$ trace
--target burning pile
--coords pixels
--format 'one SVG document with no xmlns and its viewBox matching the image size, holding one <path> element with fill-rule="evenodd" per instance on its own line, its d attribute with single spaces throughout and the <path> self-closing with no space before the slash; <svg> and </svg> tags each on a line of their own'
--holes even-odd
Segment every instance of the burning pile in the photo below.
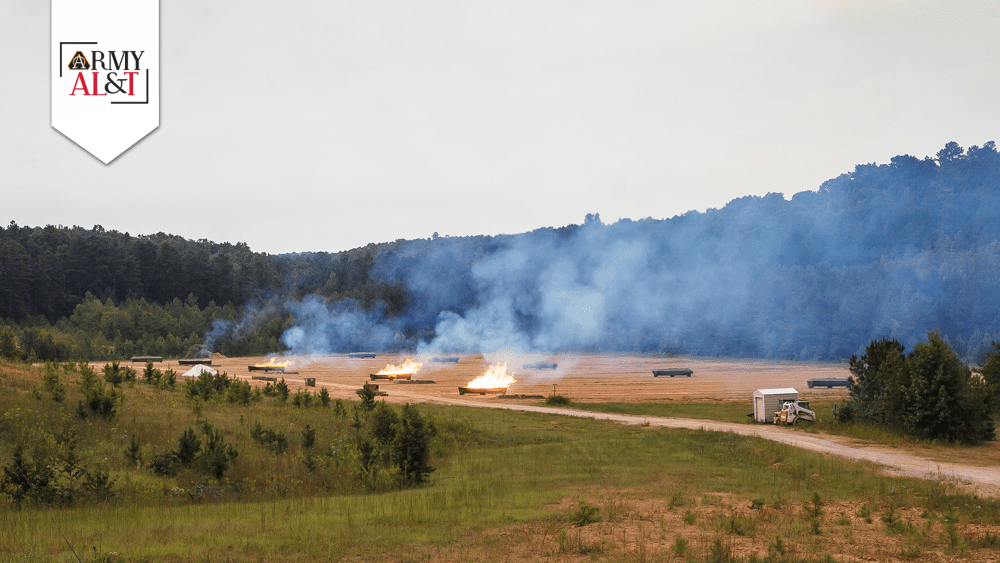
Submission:
<svg viewBox="0 0 1000 563">
<path fill-rule="evenodd" d="M 248 371 L 280 372 L 285 372 L 286 368 L 290 368 L 294 365 L 294 361 L 289 360 L 281 362 L 277 362 L 275 357 L 269 358 L 267 363 L 261 363 L 248 366 Z"/>
<path fill-rule="evenodd" d="M 508 387 L 517 381 L 513 379 L 512 374 L 507 374 L 507 363 L 491 365 L 485 374 L 476 378 L 468 383 L 466 387 L 459 387 L 459 394 L 501 394 L 505 393 Z"/>
<path fill-rule="evenodd" d="M 386 366 L 376 374 L 369 374 L 372 380 L 384 379 L 388 380 L 403 379 L 408 380 L 422 368 L 423 363 L 407 359 L 399 366 L 390 364 Z"/>
</svg>

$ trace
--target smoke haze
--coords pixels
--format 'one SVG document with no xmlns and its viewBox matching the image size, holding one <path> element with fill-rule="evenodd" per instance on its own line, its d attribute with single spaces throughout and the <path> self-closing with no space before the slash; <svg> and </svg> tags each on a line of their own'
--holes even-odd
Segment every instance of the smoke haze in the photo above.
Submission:
<svg viewBox="0 0 1000 563">
<path fill-rule="evenodd" d="M 301 279 L 327 280 L 334 255 L 286 257 L 298 273 L 290 282 L 305 298 L 285 298 L 282 307 L 292 315 L 292 326 L 284 332 L 283 343 L 298 355 L 360 350 L 415 350 L 422 355 L 472 351 L 503 358 L 532 353 L 600 351 L 838 361 L 860 351 L 872 339 L 892 336 L 910 348 L 930 330 L 939 330 L 960 353 L 971 359 L 984 352 L 1000 331 L 1000 156 L 992 142 L 966 151 L 951 142 L 934 158 L 895 157 L 888 165 L 865 165 L 787 200 L 780 194 L 740 198 L 721 208 L 664 219 L 623 220 L 605 225 L 595 213 L 581 224 L 514 235 L 424 239 L 369 246 L 368 283 L 401 288 L 406 302 L 393 309 L 380 301 L 366 306 L 356 300 L 307 293 L 319 287 Z"/>
</svg>

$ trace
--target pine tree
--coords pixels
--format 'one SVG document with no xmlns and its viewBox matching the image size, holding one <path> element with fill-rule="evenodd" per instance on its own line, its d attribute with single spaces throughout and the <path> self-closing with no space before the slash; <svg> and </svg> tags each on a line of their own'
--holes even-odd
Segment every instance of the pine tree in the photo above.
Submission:
<svg viewBox="0 0 1000 563">
<path fill-rule="evenodd" d="M 182 434 L 178 441 L 178 447 L 175 453 L 177 458 L 185 466 L 190 466 L 201 451 L 202 444 L 200 439 L 192 428 L 187 428 Z"/>
<path fill-rule="evenodd" d="M 238 456 L 238 452 L 233 446 L 226 443 L 221 431 L 206 422 L 202 428 L 207 439 L 205 445 L 197 459 L 199 467 L 203 472 L 213 476 L 220 480 Z"/>
<path fill-rule="evenodd" d="M 905 358 L 903 354 L 904 348 L 896 339 L 883 339 L 877 341 L 873 340 L 866 348 L 865 353 L 860 359 L 853 354 L 849 362 L 849 368 L 853 376 L 850 389 L 851 405 L 859 421 L 869 423 L 881 423 L 891 419 L 894 415 L 902 411 L 902 380 Z"/>
<path fill-rule="evenodd" d="M 951 441 L 976 442 L 993 439 L 995 432 L 985 385 L 979 378 L 973 379 L 969 369 L 943 340 L 938 332 L 930 332 L 926 343 L 920 342 L 908 356 L 906 366 L 908 385 L 905 392 L 906 405 L 903 424 L 908 433 L 921 438 Z"/>
<path fill-rule="evenodd" d="M 1000 343 L 993 341 L 993 351 L 987 355 L 981 365 L 981 372 L 984 384 L 986 385 L 991 409 L 994 412 L 1000 412 Z"/>
<path fill-rule="evenodd" d="M 429 465 L 431 429 L 415 407 L 407 403 L 403 408 L 393 443 L 393 453 L 394 461 L 407 481 L 412 484 L 418 484 L 424 481 L 434 468 Z"/>
<path fill-rule="evenodd" d="M 279 401 L 283 402 L 287 401 L 289 394 L 289 389 L 283 378 L 281 378 L 275 387 L 275 390 Z"/>
</svg>

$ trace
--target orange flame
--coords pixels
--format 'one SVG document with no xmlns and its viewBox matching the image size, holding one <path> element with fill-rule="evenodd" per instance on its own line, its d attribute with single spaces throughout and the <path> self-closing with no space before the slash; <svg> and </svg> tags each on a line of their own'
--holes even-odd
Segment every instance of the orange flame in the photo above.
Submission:
<svg viewBox="0 0 1000 563">
<path fill-rule="evenodd" d="M 517 381 L 511 375 L 507 374 L 507 363 L 491 365 L 485 374 L 478 377 L 468 383 L 467 387 L 471 389 L 495 389 L 508 387 Z"/>
<path fill-rule="evenodd" d="M 423 363 L 414 361 L 407 358 L 404 363 L 400 365 L 395 365 L 389 364 L 377 373 L 377 375 L 392 375 L 415 374 L 422 368 Z"/>
<path fill-rule="evenodd" d="M 267 363 L 260 363 L 255 365 L 255 367 L 267 368 L 272 367 L 280 367 L 287 368 L 293 366 L 295 361 L 289 360 L 282 362 L 277 362 L 275 357 L 269 358 Z"/>
</svg>

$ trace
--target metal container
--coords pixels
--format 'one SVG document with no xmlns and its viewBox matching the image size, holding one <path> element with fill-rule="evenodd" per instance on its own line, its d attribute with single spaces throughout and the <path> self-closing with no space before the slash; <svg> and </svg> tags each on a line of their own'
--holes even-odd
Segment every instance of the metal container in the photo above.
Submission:
<svg viewBox="0 0 1000 563">
<path fill-rule="evenodd" d="M 848 378 L 815 378 L 807 380 L 807 384 L 809 388 L 820 387 L 828 387 L 826 388 L 840 387 L 851 388 L 850 381 Z"/>
<path fill-rule="evenodd" d="M 459 357 L 435 357 L 431 359 L 431 362 L 438 363 L 459 363 Z"/>
<path fill-rule="evenodd" d="M 371 380 L 394 380 L 403 379 L 407 380 L 411 379 L 412 374 L 370 374 Z"/>
<path fill-rule="evenodd" d="M 663 369 L 657 369 L 653 370 L 653 377 L 666 376 L 674 377 L 677 376 L 684 376 L 691 377 L 694 372 L 690 369 L 686 368 L 667 368 Z"/>
<path fill-rule="evenodd" d="M 471 394 L 485 395 L 490 394 L 495 394 L 497 395 L 506 393 L 507 388 L 475 388 L 461 387 L 460 385 L 459 390 L 460 395 Z"/>
</svg>

